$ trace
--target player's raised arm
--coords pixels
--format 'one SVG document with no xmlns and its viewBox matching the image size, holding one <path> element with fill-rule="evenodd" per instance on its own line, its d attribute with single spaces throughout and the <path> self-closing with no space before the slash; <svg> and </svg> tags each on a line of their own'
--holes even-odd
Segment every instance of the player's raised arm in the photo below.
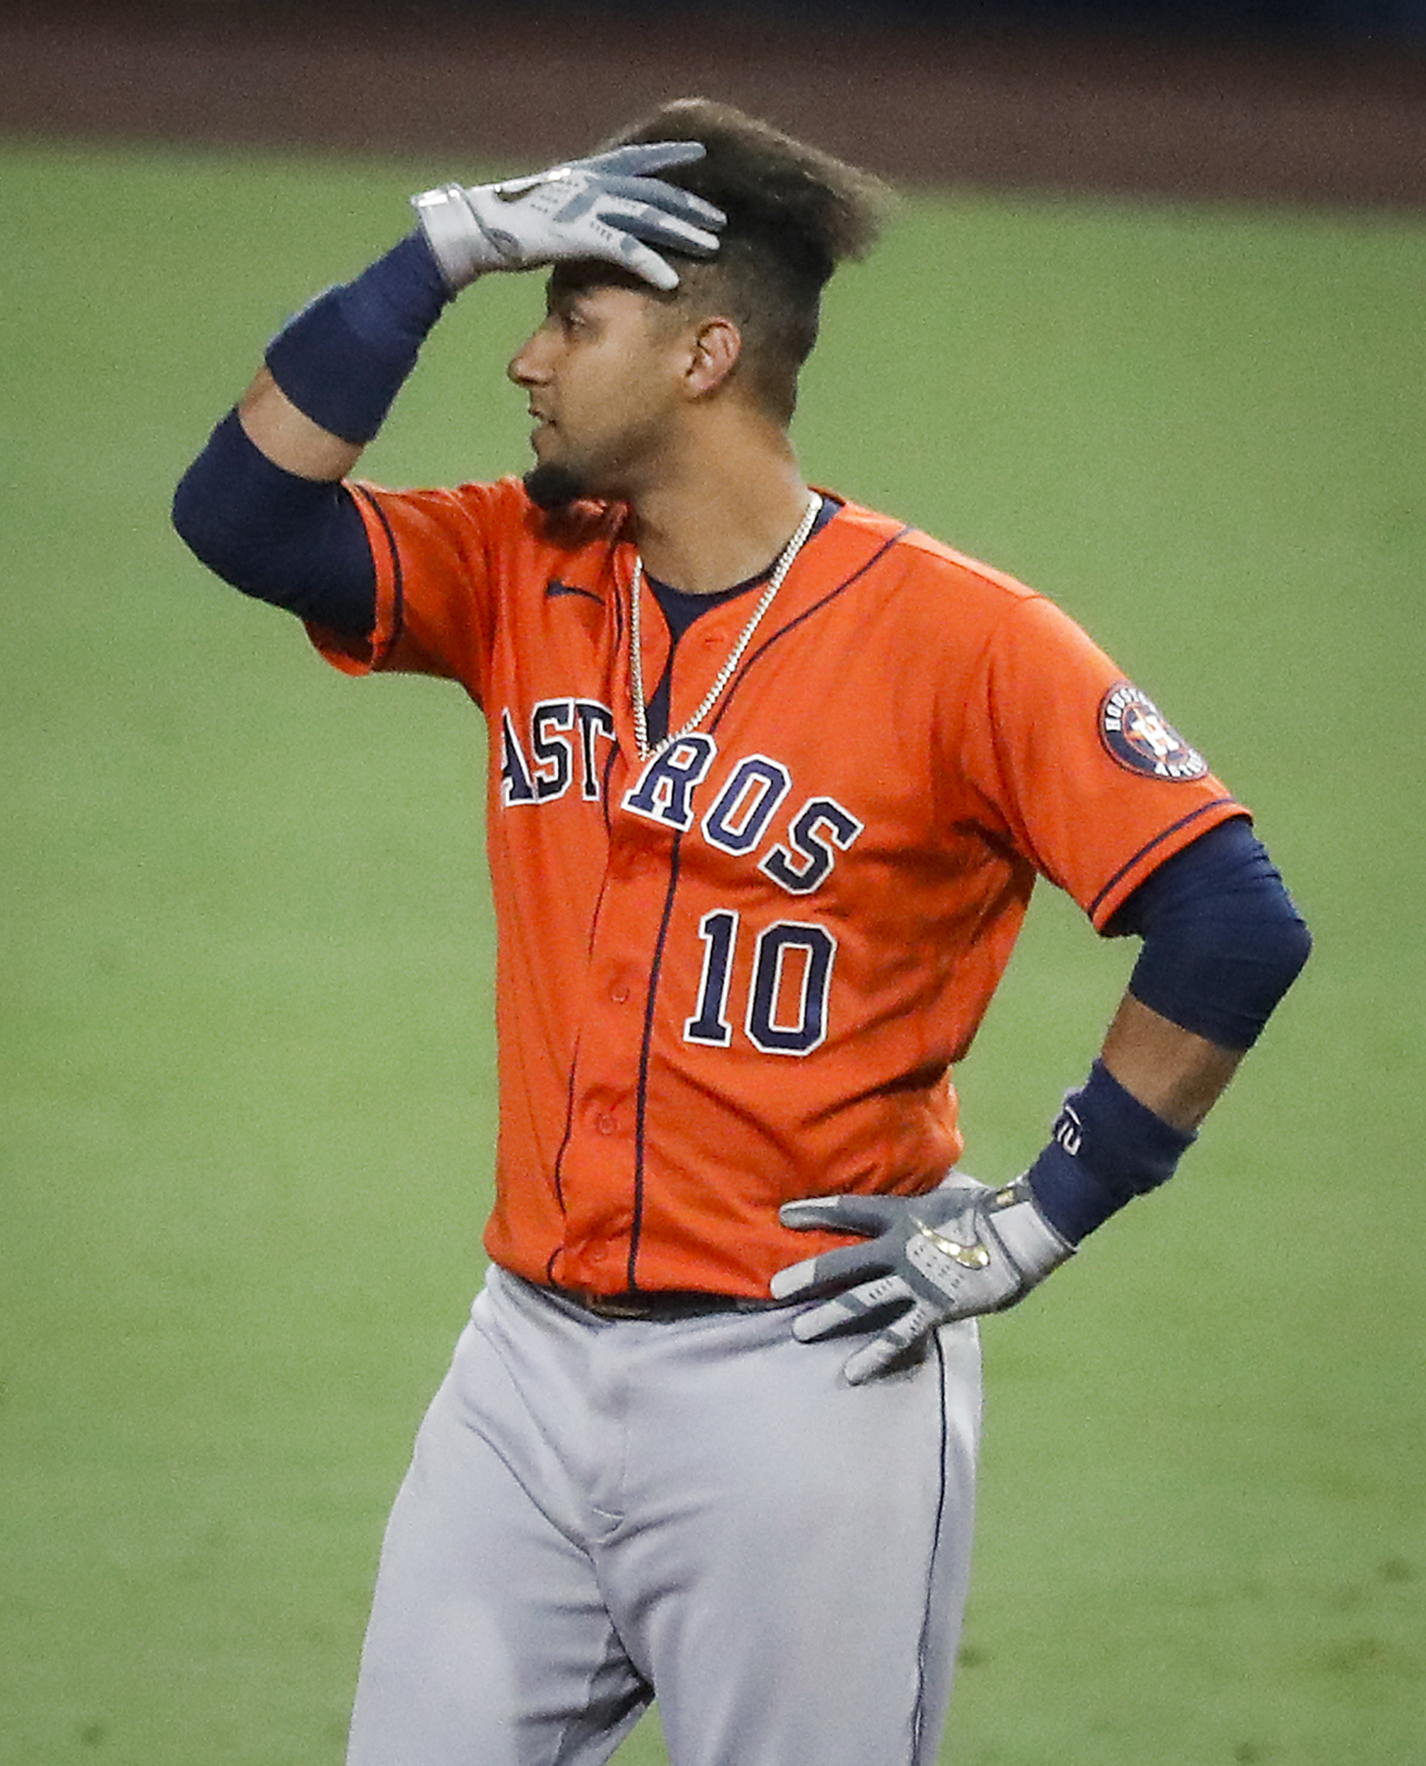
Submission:
<svg viewBox="0 0 1426 1766">
<path fill-rule="evenodd" d="M 174 499 L 174 526 L 198 557 L 233 586 L 338 630 L 363 631 L 370 627 L 373 588 L 370 556 L 360 518 L 339 485 L 378 431 L 436 321 L 453 296 L 483 274 L 584 259 L 612 261 L 660 289 L 675 288 L 679 277 L 659 249 L 694 255 L 714 254 L 724 217 L 717 208 L 655 176 L 659 171 L 703 157 L 696 141 L 631 145 L 516 180 L 485 186 L 444 185 L 413 198 L 420 226 L 354 280 L 325 291 L 287 323 L 269 345 L 263 368 L 182 480 Z"/>
</svg>

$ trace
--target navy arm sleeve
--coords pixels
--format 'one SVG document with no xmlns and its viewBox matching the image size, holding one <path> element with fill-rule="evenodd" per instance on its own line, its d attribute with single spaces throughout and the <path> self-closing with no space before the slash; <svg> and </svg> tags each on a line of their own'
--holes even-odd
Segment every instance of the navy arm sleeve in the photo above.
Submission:
<svg viewBox="0 0 1426 1766">
<path fill-rule="evenodd" d="M 1273 1010 L 1308 958 L 1311 937 L 1272 861 L 1245 818 L 1218 825 L 1165 862 L 1134 891 L 1107 928 L 1111 935 L 1138 934 L 1144 942 L 1128 986 L 1135 998 L 1175 1024 L 1225 1048 L 1245 1050 L 1256 1041 Z"/>
<path fill-rule="evenodd" d="M 198 558 L 233 587 L 341 634 L 367 636 L 375 618 L 375 571 L 361 518 L 349 492 L 339 484 L 302 478 L 277 467 L 248 439 L 235 413 L 228 414 L 179 484 L 172 511 L 175 528 Z M 326 291 L 291 319 L 270 343 L 265 361 L 278 386 L 295 407 L 332 434 L 362 446 L 374 436 L 416 360 L 422 343 L 452 296 L 423 235 L 417 228 L 353 280 Z"/>
<path fill-rule="evenodd" d="M 364 525 L 350 492 L 342 484 L 304 479 L 273 464 L 247 437 L 234 410 L 225 417 L 179 483 L 173 502 L 173 525 L 194 554 L 219 577 L 241 591 L 332 630 L 354 636 L 367 636 L 374 626 L 376 594 L 375 569 Z"/>
<path fill-rule="evenodd" d="M 1130 994 L 1163 1018 L 1225 1049 L 1250 1048 L 1310 953 L 1310 936 L 1274 866 L 1246 820 L 1238 817 L 1209 831 L 1161 865 L 1134 891 L 1106 928 L 1110 935 L 1138 934 L 1144 942 L 1128 986 Z M 1028 1171 L 1031 1189 L 1045 1217 L 1069 1243 L 1076 1244 L 1132 1199 L 1168 1180 L 1195 1136 L 1160 1119 L 1118 1083 L 1101 1061 L 1096 1061 L 1083 1088 L 1067 1096 L 1049 1142 Z"/>
</svg>

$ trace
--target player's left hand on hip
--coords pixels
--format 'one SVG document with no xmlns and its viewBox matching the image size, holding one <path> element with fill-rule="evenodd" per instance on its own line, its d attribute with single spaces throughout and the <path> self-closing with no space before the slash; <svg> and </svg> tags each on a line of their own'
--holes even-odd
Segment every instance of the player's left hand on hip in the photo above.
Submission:
<svg viewBox="0 0 1426 1766">
<path fill-rule="evenodd" d="M 794 1321 L 793 1332 L 803 1342 L 858 1332 L 876 1332 L 845 1364 L 848 1382 L 859 1385 L 903 1359 L 942 1323 L 1008 1308 L 1074 1252 L 1042 1215 L 1023 1176 L 1000 1190 L 954 1173 L 935 1190 L 918 1197 L 839 1195 L 791 1202 L 780 1208 L 781 1223 L 796 1230 L 821 1229 L 866 1235 L 868 1243 L 842 1247 L 778 1271 L 770 1288 L 776 1299 L 832 1295 Z"/>
<path fill-rule="evenodd" d="M 725 216 L 717 207 L 653 174 L 703 158 L 705 149 L 699 142 L 640 143 L 559 165 L 534 175 L 485 186 L 446 185 L 412 198 L 422 227 L 449 286 L 456 291 L 485 272 L 519 270 L 565 260 L 596 259 L 620 266 L 665 292 L 678 286 L 678 274 L 655 247 L 704 258 L 716 253 Z"/>
</svg>

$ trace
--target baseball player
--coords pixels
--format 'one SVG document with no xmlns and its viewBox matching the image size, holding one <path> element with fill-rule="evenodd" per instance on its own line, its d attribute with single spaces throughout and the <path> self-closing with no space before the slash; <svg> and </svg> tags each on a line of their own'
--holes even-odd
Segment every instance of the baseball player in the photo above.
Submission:
<svg viewBox="0 0 1426 1766">
<path fill-rule="evenodd" d="M 301 616 L 321 654 L 348 674 L 414 670 L 463 686 L 490 728 L 486 837 L 498 925 L 499 1143 L 488 1277 L 420 1433 L 386 1536 L 350 1730 L 351 1766 L 583 1766 L 604 1760 L 655 1695 L 674 1766 L 927 1766 L 939 1748 L 968 1576 L 979 1409 L 977 1317 L 1014 1304 L 1129 1200 L 1165 1181 L 1307 954 L 1307 935 L 1241 804 L 1102 650 L 1042 596 L 916 530 L 803 480 L 787 432 L 825 281 L 873 243 L 885 194 L 874 179 L 729 108 L 694 99 L 667 106 L 599 153 L 514 182 L 419 195 L 415 231 L 353 281 L 322 294 L 279 332 L 254 383 L 182 480 L 174 520 L 197 555 L 234 585 Z M 1131 983 L 1096 1059 L 1025 1174 L 990 1186 L 963 1174 L 953 1073 L 995 991 L 1039 875 L 1070 893 L 1099 933 L 1142 939 Z M 547 311 L 508 366 L 534 426 L 526 477 L 399 493 L 350 478 L 443 308 L 486 274 L 546 268 Z"/>
</svg>

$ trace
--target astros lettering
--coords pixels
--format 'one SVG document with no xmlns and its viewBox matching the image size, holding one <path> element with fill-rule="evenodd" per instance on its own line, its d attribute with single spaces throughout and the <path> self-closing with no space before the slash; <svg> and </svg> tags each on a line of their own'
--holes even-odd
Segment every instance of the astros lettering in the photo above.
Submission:
<svg viewBox="0 0 1426 1766">
<path fill-rule="evenodd" d="M 522 746 L 508 711 L 501 718 L 501 803 L 507 808 L 550 803 L 577 786 L 580 796 L 590 802 L 603 801 L 602 745 L 614 742 L 613 711 L 597 702 L 567 697 L 540 701 L 531 711 L 527 743 Z M 721 775 L 723 780 L 701 818 L 701 830 L 708 843 L 730 856 L 744 856 L 757 849 L 780 807 L 794 788 L 790 768 L 764 754 L 754 754 L 737 761 Z M 758 862 L 759 869 L 790 894 L 807 896 L 821 886 L 837 860 L 864 830 L 862 821 L 834 798 L 813 795 L 802 804 L 778 840 Z M 688 832 L 695 826 L 701 801 L 698 789 L 708 781 L 718 757 L 717 743 L 709 736 L 694 733 L 675 742 L 651 758 L 621 801 L 622 809 L 673 830 Z"/>
</svg>

